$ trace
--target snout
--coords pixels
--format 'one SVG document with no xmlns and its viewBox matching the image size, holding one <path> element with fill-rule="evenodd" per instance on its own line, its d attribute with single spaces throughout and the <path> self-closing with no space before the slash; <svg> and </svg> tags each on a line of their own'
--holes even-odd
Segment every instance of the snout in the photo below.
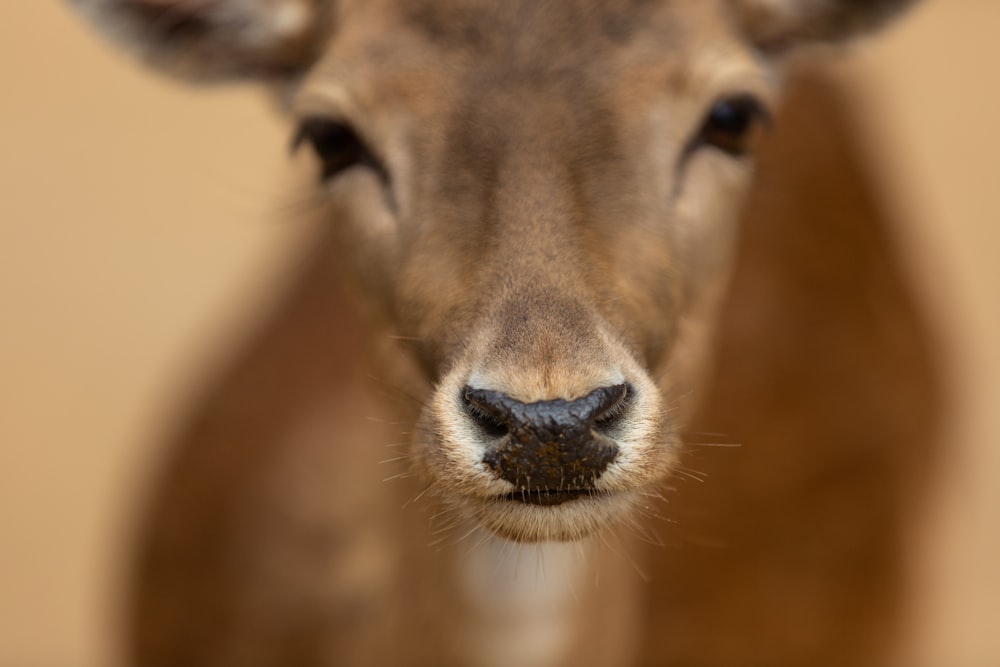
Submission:
<svg viewBox="0 0 1000 667">
<path fill-rule="evenodd" d="M 610 463 L 618 456 L 619 448 L 613 437 L 614 428 L 624 417 L 631 395 L 627 384 L 598 388 L 575 400 L 558 399 L 525 403 L 499 392 L 465 386 L 462 393 L 464 404 L 469 416 L 489 442 L 481 461 L 498 476 L 513 485 L 514 489 L 506 499 L 540 505 L 556 505 L 590 494 Z"/>
<path fill-rule="evenodd" d="M 572 330 L 549 319 L 522 320 L 516 337 L 512 327 L 491 327 L 486 335 L 474 336 L 440 380 L 424 413 L 416 460 L 435 494 L 474 522 L 508 538 L 523 541 L 578 539 L 625 518 L 649 488 L 661 482 L 671 469 L 677 449 L 669 437 L 669 419 L 658 387 L 633 353 L 599 318 L 577 319 Z"/>
</svg>

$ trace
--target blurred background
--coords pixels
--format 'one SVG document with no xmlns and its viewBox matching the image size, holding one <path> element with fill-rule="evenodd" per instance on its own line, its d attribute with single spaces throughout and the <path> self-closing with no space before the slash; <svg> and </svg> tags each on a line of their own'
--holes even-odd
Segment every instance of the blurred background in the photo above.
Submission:
<svg viewBox="0 0 1000 667">
<path fill-rule="evenodd" d="M 227 352 L 292 277 L 295 259 L 317 230 L 289 214 L 296 195 L 287 166 L 288 130 L 260 92 L 238 87 L 197 91 L 148 74 L 101 43 L 60 2 L 6 2 L 0 29 L 0 490 L 0 667 L 104 667 L 115 663 L 115 628 L 125 544 L 143 490 L 164 454 L 152 446 L 178 417 L 190 392 L 224 363 Z M 834 74 L 849 87 L 873 171 L 904 226 L 897 234 L 943 343 L 952 402 L 938 482 L 927 520 L 915 544 L 917 588 L 903 664 L 933 667 L 983 667 L 1000 664 L 1000 404 L 1000 144 L 996 123 L 1000 116 L 1000 3 L 995 0 L 929 0 L 894 30 L 838 63 Z"/>
</svg>

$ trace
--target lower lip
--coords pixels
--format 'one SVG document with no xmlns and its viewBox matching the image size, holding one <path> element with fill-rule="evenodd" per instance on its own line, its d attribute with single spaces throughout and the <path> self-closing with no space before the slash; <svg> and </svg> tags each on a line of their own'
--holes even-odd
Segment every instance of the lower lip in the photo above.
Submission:
<svg viewBox="0 0 1000 667">
<path fill-rule="evenodd" d="M 531 491 L 515 492 L 500 497 L 501 500 L 526 504 L 544 506 L 554 506 L 582 498 L 592 496 L 592 492 L 585 490 L 557 491 L 536 490 Z"/>
</svg>

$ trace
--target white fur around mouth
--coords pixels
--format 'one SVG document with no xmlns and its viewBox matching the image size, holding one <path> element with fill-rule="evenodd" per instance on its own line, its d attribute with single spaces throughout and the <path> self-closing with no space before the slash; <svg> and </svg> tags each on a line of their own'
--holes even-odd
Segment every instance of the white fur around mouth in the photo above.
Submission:
<svg viewBox="0 0 1000 667">
<path fill-rule="evenodd" d="M 634 494 L 630 492 L 609 493 L 605 491 L 586 490 L 581 493 L 567 492 L 555 502 L 536 502 L 527 501 L 527 491 L 523 498 L 519 492 L 485 498 L 467 498 L 461 503 L 463 512 L 478 523 L 492 532 L 507 539 L 524 542 L 579 540 L 601 530 L 627 515 L 634 503 Z M 535 498 L 546 492 L 533 491 Z M 561 492 L 547 492 L 555 495 Z"/>
</svg>

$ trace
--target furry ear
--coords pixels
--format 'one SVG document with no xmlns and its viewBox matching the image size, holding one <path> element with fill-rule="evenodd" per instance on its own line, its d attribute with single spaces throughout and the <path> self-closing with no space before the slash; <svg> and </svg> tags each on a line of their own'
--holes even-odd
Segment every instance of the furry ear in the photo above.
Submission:
<svg viewBox="0 0 1000 667">
<path fill-rule="evenodd" d="M 780 51 L 799 44 L 821 42 L 829 43 L 841 41 L 876 30 L 916 2 L 916 0 L 728 0 L 734 5 L 739 19 L 752 40 L 765 51 Z"/>
<path fill-rule="evenodd" d="M 68 0 L 82 13 L 92 20 L 99 29 L 113 40 L 130 49 L 152 65 L 188 79 L 209 80 L 244 78 L 279 80 L 293 76 L 313 63 L 319 56 L 324 40 L 331 28 L 334 0 Z"/>
</svg>

